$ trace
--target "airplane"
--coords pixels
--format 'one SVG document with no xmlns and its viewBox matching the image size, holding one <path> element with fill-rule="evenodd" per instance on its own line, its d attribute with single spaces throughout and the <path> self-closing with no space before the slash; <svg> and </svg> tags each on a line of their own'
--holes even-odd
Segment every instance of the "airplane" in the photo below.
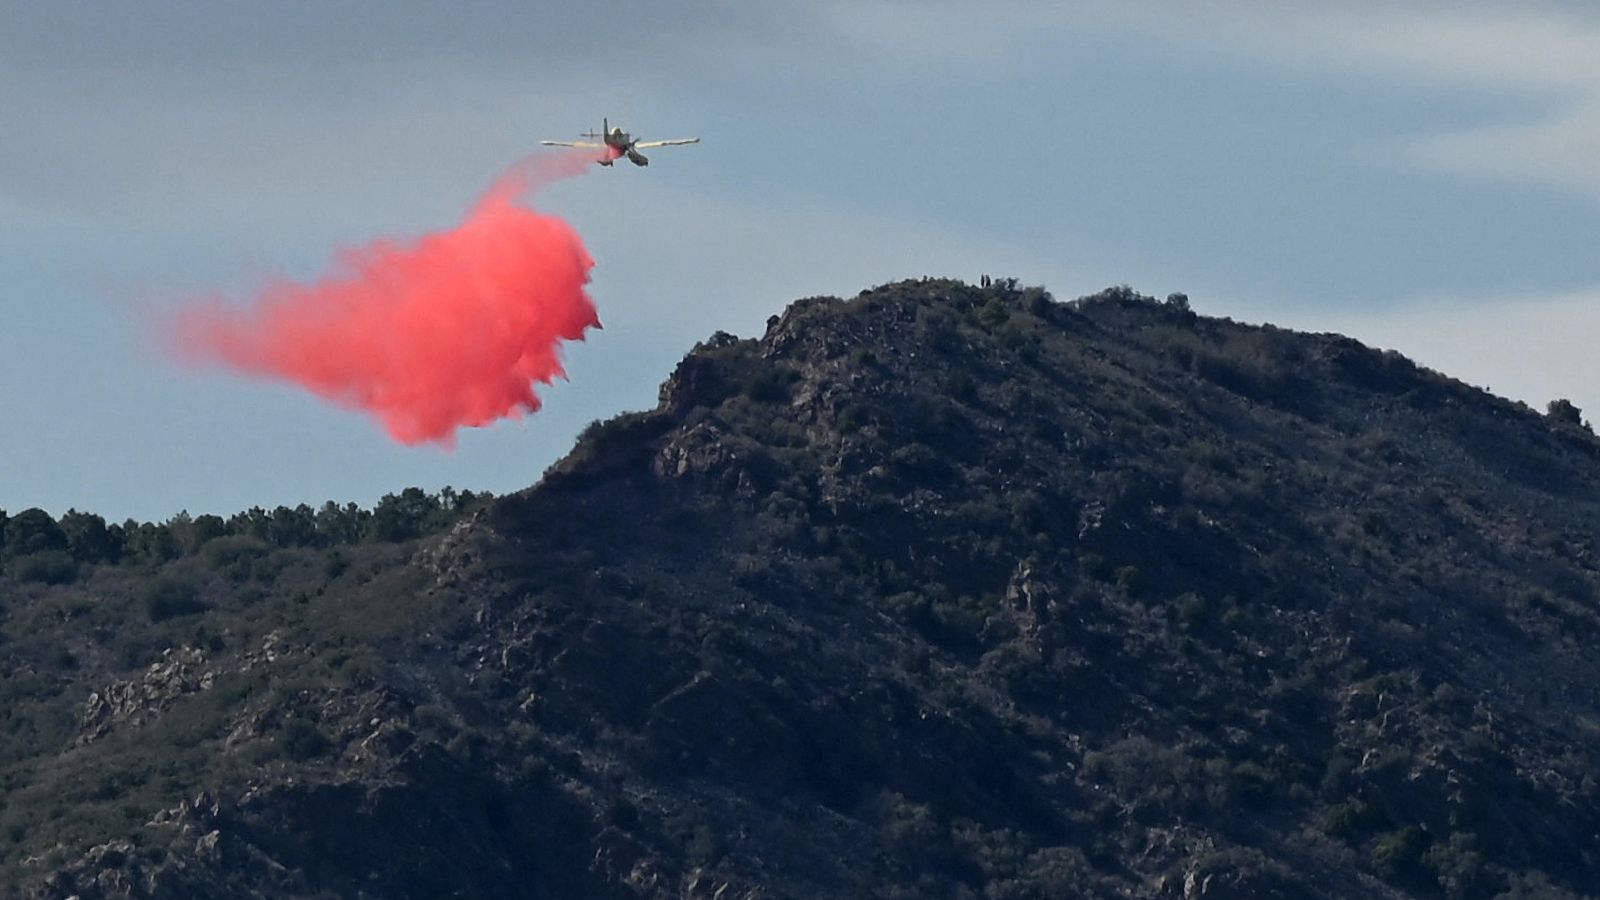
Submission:
<svg viewBox="0 0 1600 900">
<path fill-rule="evenodd" d="M 619 127 L 612 129 L 607 119 L 603 119 L 602 131 L 598 133 L 591 131 L 579 135 L 590 141 L 570 142 L 542 140 L 541 145 L 548 146 L 605 149 L 607 154 L 596 160 L 602 166 L 611 166 L 616 159 L 625 156 L 637 166 L 648 166 L 648 158 L 638 151 L 642 149 L 699 143 L 699 138 L 649 141 L 640 141 L 633 138 Z M 596 143 L 596 138 L 602 142 Z"/>
</svg>

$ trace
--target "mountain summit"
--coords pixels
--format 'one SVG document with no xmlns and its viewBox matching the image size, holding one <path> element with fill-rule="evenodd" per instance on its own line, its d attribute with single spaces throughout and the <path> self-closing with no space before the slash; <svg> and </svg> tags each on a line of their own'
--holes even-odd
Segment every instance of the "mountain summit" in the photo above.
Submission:
<svg viewBox="0 0 1600 900">
<path fill-rule="evenodd" d="M 793 304 L 753 341 L 719 334 L 693 349 L 663 386 L 659 407 L 593 425 L 535 487 L 478 508 L 441 536 L 332 549 L 215 537 L 187 556 L 141 569 L 103 564 L 66 584 L 28 584 L 3 602 L 11 731 L 0 758 L 0 883 L 29 898 L 987 898 L 1456 898 L 1589 897 L 1600 883 L 1600 673 L 1588 643 L 1600 638 L 1600 444 L 1567 404 L 1544 416 L 1346 338 L 1237 324 L 1119 289 L 1061 304 L 1041 290 L 924 279 Z M 146 636 L 151 658 L 112 652 L 119 624 Z M 152 602 L 177 589 L 189 606 Z"/>
</svg>

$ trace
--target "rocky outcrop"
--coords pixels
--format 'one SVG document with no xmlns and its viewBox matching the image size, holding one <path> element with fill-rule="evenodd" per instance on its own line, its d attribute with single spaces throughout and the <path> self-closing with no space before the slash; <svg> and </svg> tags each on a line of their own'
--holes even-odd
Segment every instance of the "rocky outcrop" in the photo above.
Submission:
<svg viewBox="0 0 1600 900">
<path fill-rule="evenodd" d="M 167 650 L 136 679 L 116 682 L 90 693 L 80 714 L 78 744 L 85 744 L 102 737 L 118 726 L 125 724 L 137 727 L 151 720 L 180 699 L 212 688 L 216 672 L 206 667 L 206 655 L 195 647 Z"/>
</svg>

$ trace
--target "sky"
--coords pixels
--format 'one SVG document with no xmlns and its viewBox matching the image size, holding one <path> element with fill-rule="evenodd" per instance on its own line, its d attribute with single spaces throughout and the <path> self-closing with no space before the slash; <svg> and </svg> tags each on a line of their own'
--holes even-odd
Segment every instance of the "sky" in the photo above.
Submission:
<svg viewBox="0 0 1600 900">
<path fill-rule="evenodd" d="M 1182 290 L 1199 313 L 1349 335 L 1537 408 L 1560 396 L 1600 415 L 1600 166 L 1600 9 L 1578 2 L 1128 0 L 1049 3 L 1024 0 L 588 1 L 281 0 L 277 3 L 0 1 L 0 509 L 90 510 L 117 521 L 332 501 L 367 504 L 410 485 L 513 491 L 533 484 L 589 421 L 655 405 L 659 384 L 694 343 L 720 329 L 752 337 L 791 300 L 920 276 L 1013 276 L 1067 299 L 1119 283 L 1156 296 Z M 246 297 L 268 278 L 316 278 L 340 249 L 452 227 L 499 171 L 539 147 L 596 126 L 603 115 L 647 139 L 701 136 L 701 145 L 653 151 L 651 167 L 601 169 L 544 190 L 534 205 L 573 224 L 597 262 L 590 288 L 605 328 L 567 350 L 568 379 L 544 389 L 541 413 L 463 432 L 455 450 L 394 444 L 374 421 L 283 384 L 174 365 L 152 332 L 162 313 L 198 296 Z"/>
</svg>

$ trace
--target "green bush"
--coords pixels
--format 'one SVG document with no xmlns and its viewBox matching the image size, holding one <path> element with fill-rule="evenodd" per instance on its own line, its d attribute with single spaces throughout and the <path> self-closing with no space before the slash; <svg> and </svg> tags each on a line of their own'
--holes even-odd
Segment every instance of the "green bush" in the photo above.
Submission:
<svg viewBox="0 0 1600 900">
<path fill-rule="evenodd" d="M 312 722 L 297 718 L 287 721 L 277 736 L 278 744 L 287 756 L 296 761 L 306 761 L 317 757 L 327 752 L 331 745 L 329 738 Z"/>
<path fill-rule="evenodd" d="M 1428 837 L 1421 829 L 1413 825 L 1408 825 L 1381 838 L 1373 848 L 1371 859 L 1373 867 L 1384 877 L 1391 880 L 1410 880 L 1419 874 L 1424 852 L 1428 846 Z"/>
<path fill-rule="evenodd" d="M 1134 566 L 1124 566 L 1116 569 L 1116 584 L 1125 594 L 1132 596 L 1138 593 L 1142 584 L 1142 576 L 1140 570 Z"/>
<path fill-rule="evenodd" d="M 270 545 L 260 539 L 244 535 L 215 537 L 207 541 L 200 550 L 201 556 L 212 566 L 220 569 L 248 563 L 268 554 L 271 550 Z"/>
<path fill-rule="evenodd" d="M 15 579 L 19 581 L 54 585 L 70 583 L 76 580 L 78 573 L 78 565 L 69 553 L 59 550 L 45 550 L 20 557 L 12 562 L 11 570 Z"/>
<path fill-rule="evenodd" d="M 790 398 L 792 386 L 799 378 L 799 373 L 793 370 L 781 368 L 768 368 L 760 371 L 747 382 L 744 388 L 745 395 L 753 401 L 761 403 L 776 403 L 787 402 Z"/>
<path fill-rule="evenodd" d="M 203 613 L 209 606 L 199 598 L 198 588 L 191 581 L 171 576 L 161 576 L 150 582 L 143 592 L 141 599 L 152 622 L 159 622 L 182 616 Z"/>
<path fill-rule="evenodd" d="M 1424 854 L 1422 862 L 1435 873 L 1439 885 L 1451 900 L 1483 895 L 1486 884 L 1483 856 L 1476 849 L 1476 836 L 1465 833 L 1453 833 L 1447 841 L 1437 843 Z"/>
<path fill-rule="evenodd" d="M 1381 822 L 1381 815 L 1367 804 L 1359 800 L 1352 800 L 1347 802 L 1334 805 L 1327 810 L 1322 819 L 1322 830 L 1330 836 L 1342 838 L 1351 838 L 1366 832 Z"/>
<path fill-rule="evenodd" d="M 1177 620 L 1185 629 L 1197 629 L 1208 623 L 1212 610 L 1206 599 L 1194 593 L 1190 592 L 1180 596 L 1174 605 Z"/>
</svg>

